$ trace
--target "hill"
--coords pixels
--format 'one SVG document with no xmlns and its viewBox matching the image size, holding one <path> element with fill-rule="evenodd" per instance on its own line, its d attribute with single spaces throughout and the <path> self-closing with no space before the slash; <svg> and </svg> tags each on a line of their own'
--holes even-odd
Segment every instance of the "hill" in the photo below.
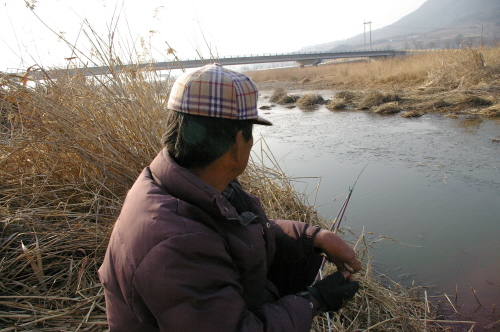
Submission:
<svg viewBox="0 0 500 332">
<path fill-rule="evenodd" d="M 402 18 L 393 24 L 371 32 L 371 48 L 376 49 L 394 48 L 399 49 L 460 48 L 481 46 L 500 46 L 500 1 L 496 0 L 428 0 L 415 11 Z M 323 44 L 304 47 L 301 51 L 357 50 L 370 48 L 367 31 L 365 46 L 365 39 L 363 33 L 342 41 L 327 42 Z"/>
</svg>

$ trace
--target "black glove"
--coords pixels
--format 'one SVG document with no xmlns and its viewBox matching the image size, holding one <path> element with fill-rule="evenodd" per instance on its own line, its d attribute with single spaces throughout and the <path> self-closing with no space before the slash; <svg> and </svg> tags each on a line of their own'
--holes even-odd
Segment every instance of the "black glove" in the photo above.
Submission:
<svg viewBox="0 0 500 332">
<path fill-rule="evenodd" d="M 320 310 L 325 311 L 338 311 L 343 304 L 343 300 L 352 298 L 359 289 L 359 283 L 356 281 L 348 282 L 340 271 L 338 271 L 317 282 L 312 286 L 308 288 L 309 292 L 317 299 L 321 306 Z"/>
</svg>

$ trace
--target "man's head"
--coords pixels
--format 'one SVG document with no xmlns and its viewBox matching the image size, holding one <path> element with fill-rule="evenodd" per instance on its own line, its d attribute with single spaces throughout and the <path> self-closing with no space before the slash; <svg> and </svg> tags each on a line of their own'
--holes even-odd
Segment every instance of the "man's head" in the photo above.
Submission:
<svg viewBox="0 0 500 332">
<path fill-rule="evenodd" d="M 258 116 L 257 105 L 258 91 L 256 86 L 249 77 L 243 74 L 228 70 L 217 64 L 208 65 L 179 77 L 172 88 L 168 104 L 169 112 L 167 122 L 167 129 L 163 139 L 166 148 L 179 165 L 188 168 L 204 168 L 223 155 L 235 142 L 235 138 L 238 132 L 242 131 L 244 139 L 248 142 L 252 137 L 252 124 L 272 125 L 270 122 Z"/>
</svg>

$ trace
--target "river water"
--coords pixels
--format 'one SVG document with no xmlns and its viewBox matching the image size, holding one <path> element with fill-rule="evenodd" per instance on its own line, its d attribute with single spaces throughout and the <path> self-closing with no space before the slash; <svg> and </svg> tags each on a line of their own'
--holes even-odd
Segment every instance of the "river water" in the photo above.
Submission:
<svg viewBox="0 0 500 332">
<path fill-rule="evenodd" d="M 412 284 L 428 286 L 427 292 L 438 300 L 448 303 L 443 294 L 447 294 L 460 312 L 456 319 L 476 319 L 482 326 L 500 319 L 500 144 L 492 140 L 500 137 L 500 121 L 485 119 L 450 119 L 441 114 L 428 114 L 418 118 L 404 118 L 398 115 L 383 116 L 363 111 L 330 112 L 323 105 L 312 110 L 290 109 L 277 105 L 268 111 L 260 111 L 261 115 L 273 122 L 274 126 L 254 126 L 255 152 L 261 151 L 260 143 L 265 142 L 285 173 L 293 178 L 297 190 L 309 195 L 309 202 L 315 205 L 323 216 L 333 219 L 337 214 L 348 190 L 364 167 L 368 164 L 356 185 L 342 225 L 360 233 L 364 230 L 370 240 L 378 240 L 370 251 L 377 270 L 398 282 L 408 286 Z M 261 91 L 259 105 L 270 105 L 266 98 L 273 91 Z M 327 99 L 333 98 L 333 91 L 315 91 Z"/>
</svg>

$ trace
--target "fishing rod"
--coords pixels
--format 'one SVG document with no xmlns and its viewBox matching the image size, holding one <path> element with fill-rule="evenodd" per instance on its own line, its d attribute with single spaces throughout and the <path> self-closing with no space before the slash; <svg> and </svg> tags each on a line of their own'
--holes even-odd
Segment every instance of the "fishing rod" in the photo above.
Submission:
<svg viewBox="0 0 500 332">
<path fill-rule="evenodd" d="M 344 215 L 346 209 L 353 192 L 354 188 L 360 177 L 363 172 L 368 165 L 368 162 L 363 168 L 356 179 L 352 187 L 349 187 L 349 190 L 346 198 L 338 214 L 334 220 L 333 221 L 329 229 L 329 231 L 334 231 L 332 232 L 337 233 Z M 317 275 L 315 281 L 318 281 L 322 279 L 322 271 L 327 260 L 324 256 Z"/>
<path fill-rule="evenodd" d="M 332 232 L 337 233 L 344 215 L 346 209 L 353 192 L 354 188 L 360 177 L 363 172 L 368 165 L 368 162 L 363 168 L 356 179 L 351 189 L 349 186 L 349 190 L 346 199 L 343 204 L 338 214 L 330 226 L 329 231 L 334 231 Z M 322 279 L 322 271 L 327 260 L 326 256 L 324 256 L 318 272 L 316 277 L 314 283 Z M 331 332 L 332 329 L 329 312 L 326 312 L 326 316 L 328 324 L 328 331 Z M 355 271 L 350 270 L 346 267 L 349 272 L 353 273 Z"/>
</svg>

